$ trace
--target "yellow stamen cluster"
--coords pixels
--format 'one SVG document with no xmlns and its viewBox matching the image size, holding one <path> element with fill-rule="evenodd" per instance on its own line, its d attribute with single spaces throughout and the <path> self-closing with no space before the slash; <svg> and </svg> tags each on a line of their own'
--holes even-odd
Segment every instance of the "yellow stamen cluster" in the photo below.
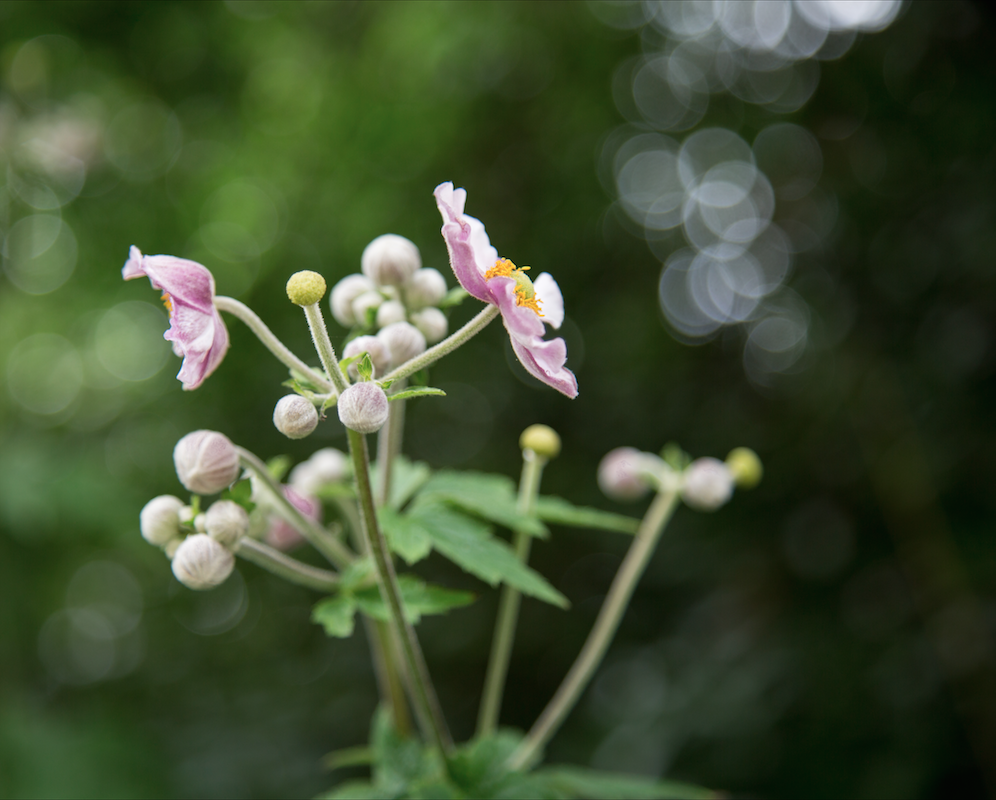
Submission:
<svg viewBox="0 0 996 800">
<path fill-rule="evenodd" d="M 532 282 L 524 273 L 531 268 L 527 266 L 518 268 L 509 259 L 501 258 L 484 275 L 485 280 L 497 277 L 512 277 L 516 282 L 515 294 L 517 306 L 523 306 L 532 310 L 540 317 L 544 316 L 539 305 L 541 301 L 536 295 Z"/>
<path fill-rule="evenodd" d="M 164 292 L 161 298 L 168 312 L 172 314 L 173 309 L 170 295 L 168 293 Z"/>
</svg>

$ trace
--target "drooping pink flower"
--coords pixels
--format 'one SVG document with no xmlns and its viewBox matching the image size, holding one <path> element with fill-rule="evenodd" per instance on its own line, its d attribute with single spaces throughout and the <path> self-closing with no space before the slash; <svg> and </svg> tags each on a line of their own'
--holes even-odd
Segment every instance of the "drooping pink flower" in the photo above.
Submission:
<svg viewBox="0 0 996 800">
<path fill-rule="evenodd" d="M 544 340 L 544 322 L 557 330 L 564 321 L 563 297 L 555 280 L 547 273 L 541 273 L 534 282 L 524 273 L 529 267 L 517 268 L 509 259 L 500 258 L 497 251 L 491 244 L 482 222 L 465 214 L 466 189 L 455 189 L 450 181 L 437 186 L 434 193 L 443 221 L 442 232 L 449 254 L 451 266 L 458 281 L 469 294 L 484 302 L 497 305 L 510 338 L 514 352 L 527 371 L 544 383 L 572 398 L 578 395 L 577 381 L 573 373 L 565 367 L 567 352 L 563 338 Z"/>
<path fill-rule="evenodd" d="M 304 537 L 292 526 L 281 517 L 275 513 L 270 516 L 269 527 L 265 535 L 265 542 L 278 550 L 287 551 L 300 545 L 305 541 Z M 303 495 L 286 485 L 282 487 L 284 497 L 306 517 L 317 523 L 321 523 L 322 511 L 321 502 L 315 497 L 308 495 Z"/>
<path fill-rule="evenodd" d="M 144 256 L 137 247 L 132 246 L 127 261 L 122 270 L 124 280 L 148 276 L 154 288 L 164 291 L 162 298 L 169 313 L 170 327 L 164 334 L 165 339 L 172 342 L 174 351 L 184 359 L 177 377 L 181 381 L 184 390 L 196 389 L 220 364 L 229 346 L 229 335 L 220 314 L 214 305 L 215 283 L 210 271 L 199 263 L 167 255 Z"/>
</svg>

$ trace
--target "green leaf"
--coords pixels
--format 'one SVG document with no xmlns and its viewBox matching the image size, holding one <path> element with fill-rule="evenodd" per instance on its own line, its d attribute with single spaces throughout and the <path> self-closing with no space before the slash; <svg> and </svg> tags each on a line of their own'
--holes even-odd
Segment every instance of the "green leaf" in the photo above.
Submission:
<svg viewBox="0 0 996 800">
<path fill-rule="evenodd" d="M 322 758 L 322 764 L 330 771 L 346 767 L 369 765 L 373 759 L 373 749 L 367 746 L 356 747 L 340 749 L 329 753 Z"/>
<path fill-rule="evenodd" d="M 443 299 L 436 305 L 441 309 L 454 307 L 462 303 L 470 294 L 461 286 L 457 286 L 447 292 Z"/>
<path fill-rule="evenodd" d="M 445 392 L 437 388 L 424 386 L 415 386 L 408 389 L 393 394 L 388 397 L 388 401 L 403 400 L 417 397 L 428 396 L 445 396 Z"/>
<path fill-rule="evenodd" d="M 325 390 L 315 384 L 305 375 L 293 369 L 290 369 L 291 380 L 282 384 L 307 397 L 309 393 L 323 393 Z M 317 366 L 312 368 L 320 375 L 324 375 L 324 368 Z"/>
<path fill-rule="evenodd" d="M 339 483 L 334 484 L 324 484 L 317 490 L 316 495 L 319 499 L 332 501 L 338 498 L 355 498 L 356 494 L 354 488 L 350 485 Z"/>
<path fill-rule="evenodd" d="M 363 351 L 357 365 L 357 370 L 361 381 L 369 381 L 372 379 L 374 367 L 369 352 Z"/>
<path fill-rule="evenodd" d="M 346 594 L 322 599 L 312 609 L 311 620 L 316 623 L 322 625 L 327 635 L 339 638 L 347 638 L 352 635 L 354 628 L 356 604 L 353 598 Z"/>
<path fill-rule="evenodd" d="M 564 796 L 580 798 L 584 800 L 710 800 L 718 796 L 714 791 L 690 784 L 601 771 L 571 766 L 554 766 L 538 770 L 533 774 L 552 789 L 557 790 Z"/>
<path fill-rule="evenodd" d="M 380 510 L 378 518 L 390 548 L 395 553 L 403 558 L 408 565 L 416 563 L 426 557 L 431 552 L 432 544 L 430 537 L 419 523 L 411 520 L 390 508 L 385 507 Z"/>
<path fill-rule="evenodd" d="M 340 572 L 340 592 L 352 592 L 357 589 L 369 587 L 375 581 L 373 564 L 369 557 L 357 559 Z"/>
<path fill-rule="evenodd" d="M 545 522 L 572 527 L 598 529 L 630 534 L 635 534 L 639 526 L 639 520 L 625 516 L 587 507 L 575 506 L 566 500 L 555 496 L 540 496 L 536 502 L 536 515 Z"/>
<path fill-rule="evenodd" d="M 409 520 L 419 524 L 429 537 L 435 549 L 467 571 L 493 586 L 504 582 L 533 597 L 563 608 L 570 606 L 567 599 L 553 588 L 541 575 L 519 561 L 509 546 L 492 535 L 488 526 L 439 501 L 427 502 L 420 496 L 409 514 Z"/>
<path fill-rule="evenodd" d="M 383 706 L 375 713 L 371 738 L 371 743 L 374 754 L 373 771 L 374 785 L 392 797 L 407 795 L 408 787 L 417 782 L 437 782 L 445 779 L 440 758 L 430 750 L 424 749 L 418 739 L 402 737 L 395 729 L 389 712 Z"/>
<path fill-rule="evenodd" d="M 512 480 L 506 476 L 468 471 L 462 472 L 442 470 L 435 473 L 427 484 L 421 489 L 419 500 L 445 500 L 472 514 L 510 529 L 519 530 L 540 538 L 548 538 L 548 531 L 544 524 L 534 517 L 521 514 L 517 509 L 516 489 Z"/>
<path fill-rule="evenodd" d="M 677 472 L 683 472 L 692 461 L 691 456 L 682 450 L 682 449 L 676 442 L 668 442 L 661 451 L 661 458 L 673 469 Z"/>
<path fill-rule="evenodd" d="M 368 781 L 359 780 L 348 782 L 317 796 L 318 800 L 390 800 L 398 796 L 380 787 L 375 786 Z"/>
<path fill-rule="evenodd" d="M 321 415 L 324 417 L 326 411 L 337 404 L 338 395 L 332 394 L 324 400 L 321 406 L 320 411 Z"/>
<path fill-rule="evenodd" d="M 519 773 L 511 773 L 506 766 L 508 760 L 523 738 L 520 732 L 503 729 L 494 734 L 479 739 L 475 739 L 460 747 L 449 760 L 449 772 L 452 779 L 468 797 L 483 798 L 488 797 L 503 796 L 498 790 L 509 777 Z"/>
<path fill-rule="evenodd" d="M 413 624 L 417 624 L 422 615 L 446 613 L 450 609 L 467 605 L 475 601 L 475 596 L 469 592 L 453 590 L 427 584 L 415 575 L 400 575 L 398 581 L 406 619 Z M 354 598 L 357 607 L 369 616 L 385 621 L 389 620 L 389 612 L 377 586 L 373 586 L 354 592 Z"/>
<path fill-rule="evenodd" d="M 250 514 L 255 508 L 256 504 L 251 501 L 252 491 L 252 487 L 250 479 L 245 479 L 234 484 L 229 488 L 222 492 L 221 499 L 226 500 L 230 500 L 241 506 Z"/>
<path fill-rule="evenodd" d="M 397 456 L 394 461 L 392 469 L 390 495 L 387 505 L 394 510 L 400 510 L 404 505 L 429 479 L 432 473 L 428 465 L 423 462 L 412 462 L 403 456 Z M 379 480 L 378 465 L 374 464 L 370 467 L 371 481 L 374 486 L 378 486 Z"/>
<path fill-rule="evenodd" d="M 272 458 L 266 462 L 267 469 L 272 478 L 277 482 L 281 481 L 290 468 L 292 463 L 291 457 L 287 455 L 283 455 Z"/>
</svg>

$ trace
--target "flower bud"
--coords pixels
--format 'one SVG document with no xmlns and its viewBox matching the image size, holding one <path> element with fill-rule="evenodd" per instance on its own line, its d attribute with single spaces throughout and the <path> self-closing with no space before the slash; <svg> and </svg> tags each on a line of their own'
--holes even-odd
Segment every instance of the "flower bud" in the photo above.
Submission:
<svg viewBox="0 0 996 800">
<path fill-rule="evenodd" d="M 172 571 L 179 581 L 189 588 L 196 590 L 205 590 L 220 585 L 231 573 L 234 567 L 234 556 L 226 548 L 206 534 L 195 534 L 186 538 L 177 548 L 172 560 Z"/>
<path fill-rule="evenodd" d="M 184 538 L 178 537 L 173 539 L 172 539 L 163 546 L 164 553 L 171 561 L 173 558 L 177 550 L 184 540 Z"/>
<path fill-rule="evenodd" d="M 374 290 L 363 293 L 352 302 L 352 310 L 356 325 L 363 327 L 367 326 L 370 311 L 379 309 L 384 301 L 384 297 L 378 291 Z"/>
<path fill-rule="evenodd" d="M 181 526 L 193 526 L 197 515 L 194 508 L 189 505 L 185 505 L 178 510 L 178 518 Z"/>
<path fill-rule="evenodd" d="M 391 360 L 390 352 L 382 341 L 375 336 L 368 335 L 355 338 L 348 343 L 343 350 L 343 358 L 359 355 L 365 352 L 369 353 L 374 369 L 374 376 L 382 375 L 386 373 L 390 366 Z M 354 362 L 348 369 L 351 379 L 356 380 L 358 373 Z"/>
<path fill-rule="evenodd" d="M 333 448 L 324 448 L 312 454 L 310 458 L 294 467 L 291 471 L 289 477 L 290 484 L 297 492 L 307 495 L 316 495 L 323 486 L 344 480 L 347 475 L 347 457 L 340 451 Z"/>
<path fill-rule="evenodd" d="M 383 328 L 395 322 L 405 321 L 407 317 L 405 307 L 400 301 L 394 300 L 390 300 L 383 303 L 378 309 L 376 319 L 376 324 L 378 328 Z"/>
<path fill-rule="evenodd" d="M 357 274 L 352 274 L 339 281 L 333 289 L 330 296 L 330 309 L 333 316 L 343 327 L 352 327 L 357 321 L 352 308 L 353 302 L 360 296 L 375 289 L 373 283 L 363 275 Z"/>
<path fill-rule="evenodd" d="M 173 496 L 163 495 L 150 500 L 143 508 L 140 514 L 140 529 L 142 537 L 151 544 L 161 547 L 180 535 L 180 522 L 178 513 L 184 505 L 183 501 Z"/>
<path fill-rule="evenodd" d="M 415 272 L 403 287 L 404 297 L 409 308 L 415 310 L 430 306 L 435 306 L 446 296 L 447 290 L 445 278 L 439 271 L 431 268 L 423 268 Z"/>
<path fill-rule="evenodd" d="M 386 234 L 377 237 L 366 246 L 361 257 L 362 272 L 379 286 L 400 285 L 410 278 L 421 266 L 421 260 L 418 248 L 414 243 L 404 237 L 394 234 Z"/>
<path fill-rule="evenodd" d="M 337 407 L 340 420 L 346 427 L 364 434 L 372 433 L 380 429 L 387 420 L 389 410 L 387 396 L 381 387 L 371 381 L 352 385 L 346 389 L 338 399 Z"/>
<path fill-rule="evenodd" d="M 273 415 L 273 421 L 276 428 L 287 437 L 293 439 L 301 439 L 311 434 L 317 426 L 319 421 L 318 413 L 313 403 L 300 395 L 292 394 L 285 396 L 279 400 L 275 407 Z"/>
<path fill-rule="evenodd" d="M 652 486 L 652 481 L 649 476 L 652 456 L 630 447 L 621 447 L 611 451 L 603 457 L 598 470 L 598 483 L 603 492 L 611 498 L 618 500 L 635 500 L 646 494 Z"/>
<path fill-rule="evenodd" d="M 737 487 L 745 489 L 754 488 L 761 480 L 763 473 L 763 466 L 757 454 L 751 449 L 744 447 L 738 447 L 729 453 L 725 462 L 733 476 L 734 481 Z"/>
<path fill-rule="evenodd" d="M 206 533 L 214 540 L 227 547 L 232 547 L 247 533 L 249 526 L 249 515 L 243 507 L 231 500 L 221 500 L 212 504 L 204 515 Z"/>
<path fill-rule="evenodd" d="M 684 484 L 682 491 L 683 498 L 688 505 L 701 511 L 714 511 L 726 503 L 733 494 L 733 476 L 729 468 L 722 462 L 714 458 L 699 458 L 692 462 L 683 474 Z"/>
<path fill-rule="evenodd" d="M 396 367 L 425 352 L 427 345 L 424 334 L 408 322 L 398 322 L 390 325 L 381 330 L 377 335 L 387 348 L 391 355 L 391 364 Z"/>
<path fill-rule="evenodd" d="M 535 424 L 528 427 L 522 434 L 519 441 L 520 447 L 524 450 L 530 450 L 540 457 L 546 459 L 556 458 L 559 454 L 561 449 L 561 441 L 559 435 L 550 427 L 539 424 Z"/>
<path fill-rule="evenodd" d="M 309 306 L 319 302 L 324 297 L 327 287 L 324 277 L 316 272 L 308 270 L 298 272 L 291 276 L 286 285 L 287 296 L 293 303 L 299 306 Z"/>
<path fill-rule="evenodd" d="M 182 484 L 190 491 L 196 494 L 210 495 L 221 491 L 231 485 L 237 478 L 240 470 L 238 453 L 233 443 L 224 435 L 215 431 L 199 430 L 185 435 L 176 445 L 174 451 L 174 460 L 177 474 Z"/>
<path fill-rule="evenodd" d="M 278 550 L 285 551 L 292 549 L 305 541 L 304 537 L 289 523 L 277 514 L 272 514 L 270 524 L 264 538 L 265 542 Z M 286 499 L 306 517 L 317 523 L 321 521 L 322 511 L 321 503 L 317 498 L 300 494 L 289 486 L 283 486 L 282 490 Z"/>
<path fill-rule="evenodd" d="M 443 339 L 448 331 L 448 322 L 444 313 L 437 308 L 429 307 L 415 312 L 411 316 L 411 322 L 425 337 L 427 344 L 433 344 Z"/>
</svg>

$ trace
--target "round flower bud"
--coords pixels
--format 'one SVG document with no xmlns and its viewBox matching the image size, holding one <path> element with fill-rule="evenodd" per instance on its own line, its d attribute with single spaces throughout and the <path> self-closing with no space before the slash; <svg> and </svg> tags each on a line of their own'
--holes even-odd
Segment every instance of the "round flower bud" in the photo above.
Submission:
<svg viewBox="0 0 996 800">
<path fill-rule="evenodd" d="M 315 271 L 300 271 L 291 276 L 286 285 L 287 296 L 293 303 L 299 306 L 308 306 L 317 303 L 324 297 L 327 287 L 324 277 Z"/>
<path fill-rule="evenodd" d="M 416 309 L 437 305 L 446 296 L 447 288 L 444 276 L 437 270 L 430 268 L 424 268 L 415 272 L 405 284 L 403 290 L 406 302 L 409 308 Z"/>
<path fill-rule="evenodd" d="M 630 447 L 621 447 L 611 451 L 603 457 L 598 469 L 598 483 L 603 492 L 611 498 L 618 500 L 637 500 L 648 492 L 652 484 L 648 476 L 649 459 L 647 454 Z"/>
<path fill-rule="evenodd" d="M 318 413 L 313 403 L 300 395 L 292 394 L 285 396 L 279 400 L 275 407 L 273 415 L 273 421 L 276 428 L 287 437 L 293 439 L 301 439 L 311 434 L 317 426 L 319 421 Z"/>
<path fill-rule="evenodd" d="M 373 283 L 363 275 L 357 274 L 351 274 L 338 282 L 333 289 L 330 296 L 330 309 L 333 316 L 343 327 L 351 327 L 357 322 L 352 307 L 354 301 L 360 296 L 375 289 Z"/>
<path fill-rule="evenodd" d="M 270 519 L 269 527 L 264 537 L 264 541 L 271 546 L 282 551 L 287 551 L 303 543 L 305 539 L 294 527 L 277 514 L 273 514 Z M 283 486 L 282 490 L 286 499 L 306 517 L 317 523 L 321 521 L 322 511 L 321 503 L 317 498 L 300 494 L 289 486 Z"/>
<path fill-rule="evenodd" d="M 178 512 L 178 518 L 181 526 L 193 526 L 196 516 L 194 508 L 189 505 L 184 505 Z"/>
<path fill-rule="evenodd" d="M 192 493 L 208 495 L 220 492 L 235 482 L 240 472 L 239 458 L 235 445 L 224 435 L 215 431 L 199 430 L 185 435 L 176 445 L 174 451 L 174 460 L 177 474 L 182 484 Z"/>
<path fill-rule="evenodd" d="M 444 313 L 437 308 L 430 307 L 414 312 L 411 316 L 411 321 L 419 331 L 424 334 L 427 344 L 433 344 L 443 339 L 448 331 L 448 322 Z"/>
<path fill-rule="evenodd" d="M 391 354 L 383 342 L 375 336 L 365 335 L 352 340 L 343 348 L 343 358 L 359 355 L 365 352 L 369 353 L 374 369 L 374 376 L 382 375 L 389 369 L 391 361 Z M 355 362 L 348 367 L 349 376 L 355 381 L 358 375 Z"/>
<path fill-rule="evenodd" d="M 198 533 L 206 533 L 205 513 L 198 513 L 193 519 L 193 523 L 194 531 Z"/>
<path fill-rule="evenodd" d="M 761 480 L 763 473 L 763 466 L 757 454 L 751 449 L 744 447 L 738 447 L 729 453 L 725 462 L 733 476 L 734 481 L 737 487 L 745 489 L 754 488 Z"/>
<path fill-rule="evenodd" d="M 400 301 L 394 300 L 390 300 L 383 303 L 378 309 L 376 319 L 376 324 L 378 328 L 382 328 L 393 323 L 407 320 L 407 313 L 405 307 Z"/>
<path fill-rule="evenodd" d="M 338 399 L 337 407 L 340 420 L 346 427 L 364 434 L 372 433 L 380 429 L 387 420 L 389 410 L 387 396 L 381 387 L 372 382 L 363 382 L 348 387 Z"/>
<path fill-rule="evenodd" d="M 682 491 L 683 498 L 688 505 L 701 511 L 714 511 L 726 503 L 732 495 L 734 486 L 732 473 L 724 463 L 714 458 L 699 458 L 692 462 L 684 472 L 684 485 Z"/>
<path fill-rule="evenodd" d="M 542 458 L 547 459 L 557 458 L 561 449 L 561 441 L 559 435 L 551 428 L 545 425 L 535 424 L 528 427 L 522 434 L 519 441 L 520 447 L 524 450 L 530 450 Z"/>
<path fill-rule="evenodd" d="M 361 259 L 362 272 L 379 286 L 400 285 L 409 279 L 421 266 L 421 260 L 418 248 L 414 243 L 404 237 L 394 234 L 386 234 L 376 238 L 367 245 L 363 252 Z"/>
<path fill-rule="evenodd" d="M 143 508 L 140 514 L 140 529 L 142 537 L 151 544 L 161 547 L 180 535 L 180 528 L 179 511 L 184 505 L 183 501 L 173 496 L 163 495 L 150 500 Z"/>
<path fill-rule="evenodd" d="M 427 345 L 424 334 L 408 322 L 396 322 L 382 329 L 377 335 L 387 348 L 391 355 L 391 364 L 396 367 L 425 352 Z"/>
<path fill-rule="evenodd" d="M 205 590 L 220 585 L 231 573 L 234 567 L 234 556 L 226 548 L 206 534 L 195 534 L 186 538 L 177 548 L 172 560 L 172 571 L 179 581 L 189 588 L 196 590 Z"/>
<path fill-rule="evenodd" d="M 323 486 L 343 481 L 348 474 L 347 463 L 347 457 L 339 450 L 332 448 L 324 448 L 312 454 L 310 458 L 294 467 L 291 471 L 289 477 L 289 483 L 297 491 L 306 495 L 316 495 Z"/>
<path fill-rule="evenodd" d="M 233 546 L 247 533 L 249 526 L 249 515 L 243 507 L 231 500 L 221 500 L 212 504 L 204 515 L 206 533 L 214 540 L 227 547 Z"/>
<path fill-rule="evenodd" d="M 384 301 L 384 297 L 378 291 L 374 290 L 363 293 L 352 302 L 352 310 L 356 325 L 363 327 L 367 326 L 369 311 L 373 309 L 378 309 Z"/>
<path fill-rule="evenodd" d="M 181 543 L 184 541 L 184 538 L 179 537 L 172 539 L 163 546 L 163 552 L 171 561 L 174 556 Z"/>
</svg>

